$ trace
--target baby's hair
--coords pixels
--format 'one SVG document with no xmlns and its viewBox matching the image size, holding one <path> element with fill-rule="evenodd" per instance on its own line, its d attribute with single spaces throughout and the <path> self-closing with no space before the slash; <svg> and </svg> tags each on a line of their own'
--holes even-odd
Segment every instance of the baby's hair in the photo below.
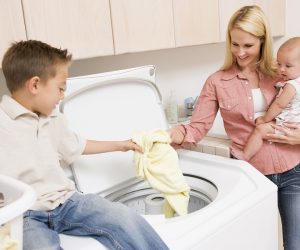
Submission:
<svg viewBox="0 0 300 250">
<path fill-rule="evenodd" d="M 291 50 L 295 51 L 296 54 L 297 52 L 300 57 L 300 37 L 294 37 L 292 38 L 291 38 L 284 42 L 279 48 L 279 50 L 286 50 L 291 51 Z"/>
<path fill-rule="evenodd" d="M 68 53 L 67 49 L 61 49 L 53 47 L 47 44 L 40 41 L 32 40 L 22 41 L 12 43 L 11 47 L 7 50 L 3 58 L 2 65 L 3 72 L 6 80 L 7 87 L 11 93 L 23 87 L 26 81 L 30 79 L 35 76 L 39 77 L 45 81 L 50 77 L 55 77 L 56 73 L 56 66 L 60 64 L 66 64 L 70 63 L 72 59 L 72 55 Z"/>
</svg>

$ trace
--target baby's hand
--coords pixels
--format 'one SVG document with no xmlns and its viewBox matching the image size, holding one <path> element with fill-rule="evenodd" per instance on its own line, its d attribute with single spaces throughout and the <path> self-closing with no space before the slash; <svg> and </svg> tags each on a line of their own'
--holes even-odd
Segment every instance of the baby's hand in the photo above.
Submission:
<svg viewBox="0 0 300 250">
<path fill-rule="evenodd" d="M 138 145 L 131 140 L 124 140 L 126 141 L 121 141 L 121 151 L 125 152 L 130 150 L 137 151 L 141 153 L 143 153 L 143 149 Z"/>
</svg>

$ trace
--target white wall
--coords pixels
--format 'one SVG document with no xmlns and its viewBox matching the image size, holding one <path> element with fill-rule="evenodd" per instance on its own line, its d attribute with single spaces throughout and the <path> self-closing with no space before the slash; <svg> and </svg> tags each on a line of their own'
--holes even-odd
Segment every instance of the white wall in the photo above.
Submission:
<svg viewBox="0 0 300 250">
<path fill-rule="evenodd" d="M 219 68 L 223 64 L 225 44 L 223 43 L 205 45 L 156 51 L 139 53 L 127 54 L 116 56 L 101 57 L 97 58 L 75 61 L 70 68 L 70 76 L 75 76 L 102 72 L 134 67 L 151 64 L 155 65 L 157 69 L 157 84 L 165 101 L 169 95 L 171 89 L 173 91 L 178 103 L 182 105 L 184 98 L 198 95 L 205 80 L 208 76 Z M 287 4 L 286 9 L 286 36 L 275 39 L 274 48 L 276 52 L 280 44 L 288 38 L 294 36 L 300 36 L 300 17 L 298 11 L 300 8 L 300 1 L 296 0 L 286 0 Z M 0 73 L 0 95 L 7 92 L 2 71 Z M 223 129 L 219 118 L 215 130 Z"/>
<path fill-rule="evenodd" d="M 156 82 L 163 96 L 163 100 L 169 96 L 170 90 L 173 90 L 176 99 L 181 103 L 185 97 L 198 95 L 202 85 L 208 75 L 222 65 L 225 44 L 223 43 L 206 45 L 163 50 L 158 51 L 128 54 L 77 61 L 72 64 L 70 71 L 70 75 L 77 75 L 102 72 L 125 68 L 134 67 L 151 64 L 156 66 Z"/>
</svg>

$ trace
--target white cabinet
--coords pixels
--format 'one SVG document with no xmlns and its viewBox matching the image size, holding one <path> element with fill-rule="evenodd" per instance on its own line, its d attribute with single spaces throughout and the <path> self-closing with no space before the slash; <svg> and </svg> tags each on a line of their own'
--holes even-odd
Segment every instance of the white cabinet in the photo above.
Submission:
<svg viewBox="0 0 300 250">
<path fill-rule="evenodd" d="M 213 43 L 220 41 L 219 14 L 218 4 L 218 0 L 212 0 L 208 1 L 204 0 L 173 0 L 174 20 L 175 35 L 175 39 L 176 47 Z"/>
<path fill-rule="evenodd" d="M 101 56 L 110 55 L 114 54 L 112 33 L 109 4 L 109 0 L 23 0 L 24 15 L 28 39 L 38 39 L 57 47 L 66 48 L 72 52 L 74 58 L 77 59 Z"/>
<path fill-rule="evenodd" d="M 242 0 L 244 1 L 238 0 L 229 0 L 231 1 L 225 0 L 219 0 L 219 10 L 220 30 L 220 41 L 225 41 L 226 39 L 227 26 L 231 16 L 233 15 L 233 13 L 243 6 L 248 5 L 253 5 L 253 0 Z"/>
<path fill-rule="evenodd" d="M 23 17 L 21 0 L 0 0 L 0 39 L 1 37 L 0 44 L 0 61 L 2 62 L 3 56 L 7 49 L 13 41 L 26 40 L 26 35 L 24 22 Z M 1 64 L 0 67 L 1 69 Z"/>
<path fill-rule="evenodd" d="M 234 12 L 243 6 L 256 4 L 262 7 L 266 14 L 270 22 L 272 32 L 273 36 L 284 35 L 285 21 L 285 0 L 213 0 L 209 1 L 203 0 L 111 0 L 111 13 L 115 51 L 116 54 L 153 50 L 221 42 L 225 41 L 227 26 L 230 18 Z"/>
<path fill-rule="evenodd" d="M 286 6 L 286 0 L 255 0 L 254 2 L 261 7 L 266 14 L 270 23 L 272 35 L 275 36 L 281 36 L 285 35 Z"/>
<path fill-rule="evenodd" d="M 271 30 L 273 36 L 279 36 L 285 34 L 285 4 L 286 0 L 242 0 L 244 1 L 238 0 L 219 0 L 220 23 L 220 27 L 221 41 L 225 41 L 226 37 L 227 25 L 232 14 L 236 11 L 243 6 L 248 5 L 253 5 L 255 4 L 261 7 L 265 13 L 268 19 L 270 24 Z"/>
<path fill-rule="evenodd" d="M 227 25 L 230 17 L 238 9 L 243 6 L 256 4 L 262 7 L 270 22 L 273 36 L 285 35 L 285 0 L 202 0 L 8 0 L 0 0 L 0 60 L 12 40 L 38 39 L 57 47 L 66 48 L 73 54 L 73 58 L 77 59 L 136 52 L 205 44 L 225 41 Z"/>
<path fill-rule="evenodd" d="M 229 0 L 213 0 L 209 1 L 201 0 L 173 0 L 175 39 L 176 47 L 205 44 L 225 41 L 228 22 L 233 13 L 243 6 L 256 4 L 262 8 L 266 15 L 270 23 L 272 34 L 274 36 L 285 35 L 285 0 Z"/>
<path fill-rule="evenodd" d="M 171 48 L 175 48 L 173 16 L 172 4 L 172 0 L 110 0 L 111 14 L 113 31 L 115 54 L 120 54 L 124 53 Z"/>
</svg>

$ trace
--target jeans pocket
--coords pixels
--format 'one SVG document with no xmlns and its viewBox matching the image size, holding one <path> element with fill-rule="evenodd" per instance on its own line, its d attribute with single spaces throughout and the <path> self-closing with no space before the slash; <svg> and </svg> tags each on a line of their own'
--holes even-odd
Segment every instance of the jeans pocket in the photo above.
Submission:
<svg viewBox="0 0 300 250">
<path fill-rule="evenodd" d="M 76 202 L 81 199 L 81 197 L 83 194 L 79 192 L 74 192 L 65 202 L 69 201 L 70 202 Z"/>
<path fill-rule="evenodd" d="M 294 172 L 299 173 L 300 173 L 300 164 L 299 164 L 297 165 L 293 168 L 293 170 Z"/>
<path fill-rule="evenodd" d="M 32 210 L 28 210 L 23 213 L 23 218 L 27 217 L 31 217 L 30 216 L 32 212 Z"/>
</svg>

